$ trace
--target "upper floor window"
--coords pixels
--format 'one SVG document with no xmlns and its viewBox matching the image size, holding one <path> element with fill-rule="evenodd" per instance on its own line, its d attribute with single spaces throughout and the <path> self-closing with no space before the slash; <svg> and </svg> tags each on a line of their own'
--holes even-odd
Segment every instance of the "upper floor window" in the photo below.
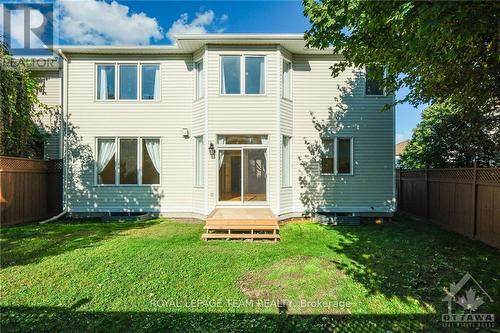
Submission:
<svg viewBox="0 0 500 333">
<path fill-rule="evenodd" d="M 244 94 L 251 95 L 265 94 L 265 56 L 221 56 L 221 76 L 220 80 L 221 86 L 221 94 L 226 95 L 238 95 L 244 93 Z"/>
<path fill-rule="evenodd" d="M 384 71 L 383 67 L 379 66 L 368 66 L 366 69 L 365 95 L 369 95 L 380 96 L 384 95 L 384 91 L 381 85 L 381 81 L 384 75 Z"/>
<path fill-rule="evenodd" d="M 137 100 L 137 84 L 138 80 L 137 65 L 121 64 L 119 67 L 119 99 L 126 100 Z"/>
<path fill-rule="evenodd" d="M 291 99 L 291 62 L 287 61 L 288 60 L 283 60 L 282 84 L 282 97 L 284 98 Z"/>
<path fill-rule="evenodd" d="M 160 100 L 160 68 L 158 64 L 141 64 L 141 95 L 143 100 Z"/>
<path fill-rule="evenodd" d="M 196 73 L 196 98 L 200 98 L 204 97 L 204 75 L 203 60 L 201 60 L 195 63 Z"/>
<path fill-rule="evenodd" d="M 115 64 L 101 64 L 97 66 L 97 82 L 96 86 L 97 90 L 97 100 L 111 100 L 115 99 Z"/>
<path fill-rule="evenodd" d="M 161 88 L 160 79 L 160 64 L 147 64 L 126 63 L 122 64 L 97 64 L 96 87 L 96 99 L 99 100 L 159 100 Z M 114 84 L 116 79 L 119 84 Z"/>
<path fill-rule="evenodd" d="M 261 56 L 245 56 L 245 94 L 265 94 L 265 58 Z"/>
</svg>

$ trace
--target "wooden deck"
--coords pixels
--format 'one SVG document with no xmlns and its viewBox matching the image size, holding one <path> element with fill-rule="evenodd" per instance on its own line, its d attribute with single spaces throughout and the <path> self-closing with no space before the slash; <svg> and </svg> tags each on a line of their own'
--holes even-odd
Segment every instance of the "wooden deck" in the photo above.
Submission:
<svg viewBox="0 0 500 333">
<path fill-rule="evenodd" d="M 276 242 L 280 239 L 279 232 L 278 219 L 269 208 L 216 208 L 207 218 L 202 237 L 203 240 L 218 239 L 224 239 L 228 240 L 237 239 L 241 240 L 245 239 L 252 240 L 271 240 Z"/>
</svg>

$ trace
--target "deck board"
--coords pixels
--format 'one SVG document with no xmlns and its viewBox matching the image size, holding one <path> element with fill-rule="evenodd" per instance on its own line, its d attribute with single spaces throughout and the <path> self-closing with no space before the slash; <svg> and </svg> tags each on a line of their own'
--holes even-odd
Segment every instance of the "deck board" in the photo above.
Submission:
<svg viewBox="0 0 500 333">
<path fill-rule="evenodd" d="M 201 237 L 205 240 L 214 239 L 266 239 L 276 241 L 280 239 L 279 234 L 279 227 L 277 218 L 269 208 L 216 208 L 209 215 L 206 221 L 204 228 L 205 233 Z"/>
</svg>

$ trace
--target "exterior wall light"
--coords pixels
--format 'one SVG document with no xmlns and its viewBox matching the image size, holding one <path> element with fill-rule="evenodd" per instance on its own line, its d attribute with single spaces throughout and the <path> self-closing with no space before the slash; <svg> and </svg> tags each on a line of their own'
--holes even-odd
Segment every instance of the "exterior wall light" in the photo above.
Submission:
<svg viewBox="0 0 500 333">
<path fill-rule="evenodd" d="M 209 153 L 212 159 L 215 159 L 215 148 L 213 142 L 210 142 L 209 148 L 207 149 L 209 149 Z"/>
</svg>

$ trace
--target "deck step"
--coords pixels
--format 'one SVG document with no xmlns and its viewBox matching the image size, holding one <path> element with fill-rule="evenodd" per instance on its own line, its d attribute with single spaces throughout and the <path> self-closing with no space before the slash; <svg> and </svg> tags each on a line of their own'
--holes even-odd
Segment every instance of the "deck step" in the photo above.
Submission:
<svg viewBox="0 0 500 333">
<path fill-rule="evenodd" d="M 279 226 L 277 225 L 256 225 L 250 224 L 250 225 L 222 224 L 208 224 L 204 226 L 205 231 L 206 230 L 225 230 L 223 229 L 240 230 L 279 230 Z"/>
<path fill-rule="evenodd" d="M 229 234 L 209 233 L 205 233 L 201 235 L 203 240 L 216 239 L 263 239 L 274 240 L 276 241 L 280 239 L 280 236 L 277 234 Z"/>
</svg>

